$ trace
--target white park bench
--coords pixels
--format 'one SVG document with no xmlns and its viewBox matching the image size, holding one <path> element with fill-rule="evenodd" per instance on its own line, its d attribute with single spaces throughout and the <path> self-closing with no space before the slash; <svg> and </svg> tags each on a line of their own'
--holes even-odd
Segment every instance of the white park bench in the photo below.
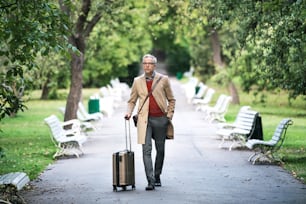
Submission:
<svg viewBox="0 0 306 204">
<path fill-rule="evenodd" d="M 60 121 L 57 116 L 53 115 L 52 115 L 48 117 L 44 119 L 44 120 L 49 127 L 51 132 L 51 138 L 53 142 L 54 142 L 58 149 L 56 153 L 54 154 L 54 158 L 65 155 L 70 155 L 72 154 L 77 156 L 78 158 L 80 154 L 83 154 L 82 145 L 87 139 L 86 136 L 82 135 L 81 132 L 80 124 L 79 120 L 76 119 L 70 120 L 63 122 Z M 72 126 L 71 127 L 70 129 L 65 129 L 63 128 L 68 126 Z"/>
<path fill-rule="evenodd" d="M 30 180 L 26 173 L 22 172 L 11 172 L 13 173 L 9 173 L 2 175 L 0 175 L 0 187 L 1 185 L 0 191 L 1 189 L 0 203 L 26 203 L 23 199 L 17 192 L 23 188 L 24 186 L 30 182 Z"/>
<path fill-rule="evenodd" d="M 194 77 L 189 77 L 189 79 L 187 83 L 182 84 L 182 87 L 184 91 L 185 95 L 187 99 L 187 102 L 190 103 L 192 102 L 192 98 L 194 97 L 195 93 L 195 88 L 199 82 L 198 78 Z"/>
<path fill-rule="evenodd" d="M 208 88 L 208 90 L 207 90 L 205 95 L 204 98 L 200 99 L 193 99 L 192 103 L 196 106 L 196 111 L 205 110 L 205 108 L 209 106 L 210 103 L 215 92 L 216 91 L 212 88 Z"/>
<path fill-rule="evenodd" d="M 232 142 L 232 143 L 229 148 L 230 151 L 234 145 L 237 145 L 244 146 L 246 141 L 250 138 L 250 136 L 254 133 L 256 125 L 256 121 L 257 117 L 260 117 L 258 112 L 251 110 L 247 108 L 241 108 L 239 112 L 234 123 L 231 125 L 224 125 L 219 129 L 215 133 L 221 137 L 221 142 L 218 148 L 222 148 L 226 140 Z"/>
<path fill-rule="evenodd" d="M 209 120 L 210 124 L 211 123 L 214 121 L 222 122 L 226 122 L 225 116 L 226 112 L 227 114 L 228 108 L 232 100 L 232 97 L 230 96 L 226 96 L 226 97 L 223 101 L 223 102 L 220 107 L 217 108 L 207 109 L 206 114 L 206 120 Z"/>
<path fill-rule="evenodd" d="M 92 121 L 87 119 L 89 118 L 85 118 L 81 113 L 79 109 L 77 111 L 77 117 L 80 122 L 81 129 L 86 135 L 88 131 L 91 131 L 96 130 L 95 126 L 90 122 Z M 59 107 L 59 110 L 64 116 L 65 112 L 65 107 Z"/>
<path fill-rule="evenodd" d="M 202 82 L 198 82 L 200 83 L 196 86 L 198 89 L 197 93 L 194 93 L 194 96 L 192 98 L 192 102 L 193 104 L 193 100 L 197 99 L 201 99 L 203 98 L 208 87 Z"/>
<path fill-rule="evenodd" d="M 224 94 L 221 94 L 218 98 L 214 106 L 213 107 L 209 106 L 200 107 L 202 108 L 199 110 L 203 111 L 204 117 L 204 119 L 209 121 L 212 122 L 215 120 L 217 120 L 220 122 L 225 122 L 225 120 L 224 116 L 227 111 L 229 105 L 232 99 L 232 97 Z"/>
<path fill-rule="evenodd" d="M 84 122 L 94 121 L 98 121 L 102 119 L 103 118 L 103 114 L 100 112 L 93 113 L 89 113 L 86 109 L 83 103 L 81 102 L 78 103 L 78 108 L 77 115 L 78 119 Z"/>
<path fill-rule="evenodd" d="M 260 140 L 256 139 L 251 139 L 246 142 L 246 146 L 250 149 L 255 149 L 255 153 L 250 156 L 248 160 L 254 164 L 261 159 L 265 159 L 269 161 L 270 163 L 276 161 L 274 154 L 276 152 L 281 148 L 285 139 L 286 133 L 288 126 L 293 124 L 292 120 L 288 118 L 284 118 L 279 124 L 276 128 L 276 129 L 271 139 L 267 141 Z"/>
<path fill-rule="evenodd" d="M 200 109 L 200 110 L 204 112 L 205 116 L 207 111 L 207 110 L 212 109 L 219 109 L 221 106 L 223 102 L 227 96 L 228 95 L 222 94 L 220 94 L 214 106 L 206 106 Z"/>
</svg>

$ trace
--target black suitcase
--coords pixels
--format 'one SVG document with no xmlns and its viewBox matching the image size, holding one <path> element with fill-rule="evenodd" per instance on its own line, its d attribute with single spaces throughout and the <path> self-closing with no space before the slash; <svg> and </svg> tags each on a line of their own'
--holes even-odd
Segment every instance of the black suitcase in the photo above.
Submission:
<svg viewBox="0 0 306 204">
<path fill-rule="evenodd" d="M 126 120 L 125 125 L 126 146 L 126 149 L 124 150 L 113 153 L 112 159 L 113 165 L 113 191 L 117 191 L 117 187 L 121 187 L 123 189 L 121 190 L 126 190 L 127 186 L 131 186 L 133 191 L 135 188 L 135 176 L 134 157 L 134 153 L 131 149 L 131 140 L 130 125 L 129 120 Z M 126 133 L 129 132 L 129 141 L 130 147 L 128 150 L 128 133 Z M 128 124 L 128 131 L 127 130 L 127 122 Z"/>
</svg>

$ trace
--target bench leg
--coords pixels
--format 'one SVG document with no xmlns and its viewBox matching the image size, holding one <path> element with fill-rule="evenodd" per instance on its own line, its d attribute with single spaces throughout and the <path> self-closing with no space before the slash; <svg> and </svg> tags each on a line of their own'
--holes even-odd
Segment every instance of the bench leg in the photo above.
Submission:
<svg viewBox="0 0 306 204">
<path fill-rule="evenodd" d="M 256 152 L 252 154 L 248 159 L 248 161 L 252 163 L 254 165 L 256 162 L 257 161 L 262 157 L 262 153 L 260 152 Z"/>
<path fill-rule="evenodd" d="M 258 153 L 259 152 L 256 152 L 252 154 L 248 159 L 248 160 L 250 163 L 253 159 Z"/>
<path fill-rule="evenodd" d="M 263 155 L 260 153 L 258 154 L 257 155 L 253 157 L 252 164 L 255 165 L 257 161 L 261 160 L 259 159 L 262 158 Z"/>
<path fill-rule="evenodd" d="M 253 165 L 262 160 L 265 159 L 267 162 L 272 163 L 275 161 L 276 161 L 270 150 L 268 151 L 255 152 L 253 155 L 250 156 L 248 161 L 252 162 Z"/>
<path fill-rule="evenodd" d="M 231 151 L 234 146 L 242 146 L 242 145 L 241 141 L 233 140 L 233 141 L 229 148 L 229 151 Z"/>
<path fill-rule="evenodd" d="M 74 155 L 78 158 L 79 158 L 79 155 L 77 151 L 73 149 L 61 149 L 57 151 L 53 156 L 54 160 L 55 159 L 58 157 L 62 156 L 69 155 L 73 154 Z"/>
<path fill-rule="evenodd" d="M 219 148 L 223 148 L 223 144 L 225 143 L 225 136 L 222 136 L 222 139 L 220 145 L 219 143 Z"/>
<path fill-rule="evenodd" d="M 221 122 L 226 122 L 226 121 L 223 115 L 216 114 L 212 114 L 210 117 L 209 123 L 213 123 L 214 121 Z"/>
<path fill-rule="evenodd" d="M 233 141 L 229 148 L 229 151 L 231 151 L 234 145 L 238 144 L 238 142 L 234 141 Z"/>
<path fill-rule="evenodd" d="M 70 155 L 72 154 L 76 156 L 78 159 L 80 154 L 84 154 L 84 153 L 80 145 L 76 142 L 70 142 L 66 143 L 63 143 L 59 145 L 59 149 L 57 151 L 53 156 L 53 158 L 55 158 L 66 155 Z"/>
<path fill-rule="evenodd" d="M 269 150 L 264 154 L 265 158 L 267 158 L 268 159 L 270 163 L 276 162 L 278 160 L 274 157 L 273 153 L 275 153 L 271 150 Z"/>
<path fill-rule="evenodd" d="M 241 147 L 245 146 L 245 141 L 246 143 L 244 136 L 240 135 L 234 135 L 232 141 L 233 141 L 229 148 L 229 150 L 230 152 L 235 145 Z"/>
<path fill-rule="evenodd" d="M 264 159 L 262 158 L 268 159 L 266 160 L 270 163 L 272 163 L 272 160 L 264 153 L 261 152 L 257 154 L 257 155 L 252 162 L 253 165 L 257 163 L 255 162 L 260 162 L 260 160 Z"/>
</svg>

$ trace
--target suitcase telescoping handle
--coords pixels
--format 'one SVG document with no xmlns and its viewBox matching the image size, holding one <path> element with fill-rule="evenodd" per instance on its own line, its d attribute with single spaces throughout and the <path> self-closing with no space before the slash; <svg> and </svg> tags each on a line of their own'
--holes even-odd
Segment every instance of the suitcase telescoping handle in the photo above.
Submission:
<svg viewBox="0 0 306 204">
<path fill-rule="evenodd" d="M 126 144 L 126 149 L 131 151 L 132 151 L 131 146 L 131 135 L 130 124 L 130 120 L 125 120 L 125 130 Z M 128 136 L 129 138 L 129 146 L 130 148 L 128 149 Z"/>
</svg>

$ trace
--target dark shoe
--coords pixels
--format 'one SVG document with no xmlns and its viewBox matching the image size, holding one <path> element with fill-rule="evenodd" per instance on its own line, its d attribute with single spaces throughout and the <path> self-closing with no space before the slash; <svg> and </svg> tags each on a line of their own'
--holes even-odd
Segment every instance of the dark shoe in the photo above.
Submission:
<svg viewBox="0 0 306 204">
<path fill-rule="evenodd" d="M 147 191 L 154 190 L 155 189 L 154 184 L 153 186 L 150 182 L 147 187 L 144 189 Z"/>
<path fill-rule="evenodd" d="M 155 177 L 155 184 L 153 184 L 157 187 L 161 187 L 162 186 L 161 183 L 160 177 Z"/>
</svg>

